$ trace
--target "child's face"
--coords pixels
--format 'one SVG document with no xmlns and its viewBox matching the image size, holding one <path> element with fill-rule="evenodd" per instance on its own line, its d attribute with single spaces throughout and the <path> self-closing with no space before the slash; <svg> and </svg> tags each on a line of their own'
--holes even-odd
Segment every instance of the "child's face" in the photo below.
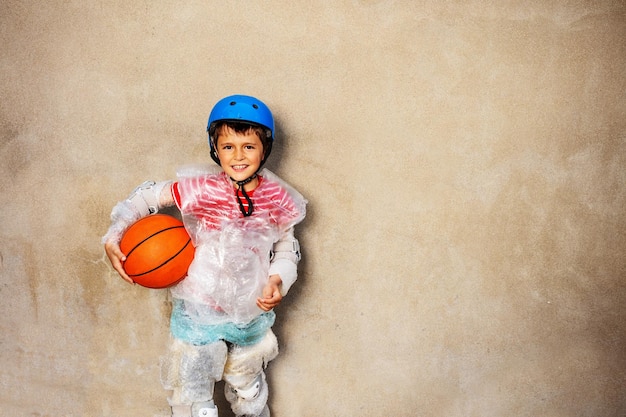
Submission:
<svg viewBox="0 0 626 417">
<path fill-rule="evenodd" d="M 217 139 L 216 148 L 221 167 L 233 180 L 238 181 L 246 180 L 256 173 L 261 164 L 263 156 L 263 146 L 261 141 L 255 132 L 251 130 L 246 133 L 238 133 L 229 128 L 223 128 Z"/>
</svg>

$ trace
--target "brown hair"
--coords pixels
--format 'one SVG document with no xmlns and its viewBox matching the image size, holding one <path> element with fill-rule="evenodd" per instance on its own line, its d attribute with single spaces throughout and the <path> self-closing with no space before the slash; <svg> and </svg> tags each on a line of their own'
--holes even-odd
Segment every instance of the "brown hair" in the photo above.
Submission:
<svg viewBox="0 0 626 417">
<path fill-rule="evenodd" d="M 255 133 L 259 138 L 263 146 L 264 155 L 269 148 L 268 146 L 269 142 L 267 130 L 260 126 L 252 125 L 248 123 L 227 121 L 223 122 L 217 123 L 213 129 L 212 136 L 214 140 L 213 146 L 217 148 L 217 141 L 219 137 L 224 131 L 224 129 L 230 129 L 239 134 L 248 134 L 251 132 Z"/>
</svg>

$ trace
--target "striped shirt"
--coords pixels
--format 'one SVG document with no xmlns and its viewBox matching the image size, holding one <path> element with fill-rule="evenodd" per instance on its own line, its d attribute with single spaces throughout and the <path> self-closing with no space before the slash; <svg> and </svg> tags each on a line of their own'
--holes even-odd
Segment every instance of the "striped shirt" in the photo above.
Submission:
<svg viewBox="0 0 626 417">
<path fill-rule="evenodd" d="M 194 177 L 183 178 L 173 184 L 172 189 L 176 204 L 183 213 L 191 215 L 201 222 L 202 226 L 208 229 L 219 230 L 224 220 L 231 220 L 243 217 L 237 199 L 238 192 L 245 209 L 248 203 L 240 190 L 234 188 L 232 183 L 224 172 Z M 280 228 L 290 227 L 303 214 L 286 190 L 280 183 L 259 176 L 259 184 L 254 190 L 246 192 L 253 203 L 254 210 L 250 218 L 269 216 L 269 220 Z"/>
</svg>

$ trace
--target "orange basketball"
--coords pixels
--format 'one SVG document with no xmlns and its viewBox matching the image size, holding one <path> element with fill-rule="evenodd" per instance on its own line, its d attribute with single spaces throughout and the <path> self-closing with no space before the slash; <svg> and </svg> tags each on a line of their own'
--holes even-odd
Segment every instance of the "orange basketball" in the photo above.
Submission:
<svg viewBox="0 0 626 417">
<path fill-rule="evenodd" d="M 163 214 L 155 214 L 140 219 L 127 230 L 121 239 L 120 248 L 126 256 L 126 260 L 123 265 L 126 272 L 136 283 L 149 288 L 165 288 L 175 284 L 186 276 L 188 268 L 194 257 L 195 249 L 187 232 L 182 222 L 171 216 Z"/>
</svg>

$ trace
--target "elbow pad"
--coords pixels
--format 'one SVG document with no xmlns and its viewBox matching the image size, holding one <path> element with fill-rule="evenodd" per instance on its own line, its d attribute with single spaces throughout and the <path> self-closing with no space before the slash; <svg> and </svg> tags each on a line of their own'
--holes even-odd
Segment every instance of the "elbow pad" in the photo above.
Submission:
<svg viewBox="0 0 626 417">
<path fill-rule="evenodd" d="M 299 242 L 294 236 L 292 239 L 285 241 L 279 241 L 275 243 L 271 255 L 270 260 L 285 259 L 291 260 L 296 265 L 301 259 L 301 255 Z"/>
<path fill-rule="evenodd" d="M 157 183 L 153 181 L 146 181 L 137 187 L 129 196 L 127 200 L 135 210 L 139 213 L 142 218 L 148 215 L 157 213 L 159 209 L 159 202 L 162 189 L 171 182 L 161 182 Z"/>
</svg>

